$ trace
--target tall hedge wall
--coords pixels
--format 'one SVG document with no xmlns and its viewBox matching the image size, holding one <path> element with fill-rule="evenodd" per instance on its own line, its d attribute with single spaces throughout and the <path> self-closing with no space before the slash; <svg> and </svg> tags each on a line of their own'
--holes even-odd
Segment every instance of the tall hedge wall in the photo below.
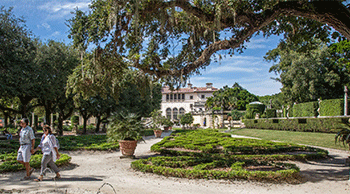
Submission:
<svg viewBox="0 0 350 194">
<path fill-rule="evenodd" d="M 316 101 L 312 101 L 314 102 L 309 102 L 305 103 L 295 104 L 293 107 L 293 117 L 314 117 L 318 115 L 317 108 L 318 110 L 318 102 Z"/>
<path fill-rule="evenodd" d="M 320 116 L 339 116 L 344 115 L 344 99 L 331 99 L 327 100 L 322 100 L 322 102 L 320 104 Z M 348 114 L 350 114 L 350 108 L 349 106 L 348 108 Z M 348 101 L 348 103 L 350 107 L 350 101 Z"/>
<path fill-rule="evenodd" d="M 310 132 L 316 132 L 335 133 L 339 132 L 342 128 L 349 128 L 349 117 L 338 117 L 336 118 L 318 118 L 288 119 L 244 119 L 243 121 L 247 129 L 248 128 L 266 129 L 281 130 L 299 131 Z"/>
</svg>

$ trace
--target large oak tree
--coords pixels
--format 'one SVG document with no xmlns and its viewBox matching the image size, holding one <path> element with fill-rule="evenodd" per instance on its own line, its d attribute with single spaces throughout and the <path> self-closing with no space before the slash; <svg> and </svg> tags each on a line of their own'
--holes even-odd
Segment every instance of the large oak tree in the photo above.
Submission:
<svg viewBox="0 0 350 194">
<path fill-rule="evenodd" d="M 89 15 L 76 9 L 75 16 L 69 21 L 70 31 L 70 36 L 74 41 L 74 45 L 83 51 L 91 44 L 95 44 L 99 55 L 118 55 L 123 60 L 146 73 L 154 75 L 158 78 L 163 78 L 169 83 L 183 83 L 189 75 L 196 73 L 210 64 L 210 59 L 220 59 L 221 51 L 225 54 L 233 54 L 238 51 L 242 51 L 244 43 L 250 40 L 252 36 L 261 33 L 266 36 L 283 34 L 287 36 L 297 28 L 295 20 L 299 18 L 306 18 L 320 24 L 310 27 L 312 33 L 316 36 L 324 31 L 319 29 L 329 30 L 331 27 L 348 39 L 350 38 L 350 17 L 349 6 L 346 1 L 286 1 L 276 0 L 268 1 L 254 0 L 250 1 L 222 0 L 211 1 L 207 0 L 109 0 L 96 0 L 91 3 Z M 111 67 L 118 62 L 110 62 Z"/>
</svg>

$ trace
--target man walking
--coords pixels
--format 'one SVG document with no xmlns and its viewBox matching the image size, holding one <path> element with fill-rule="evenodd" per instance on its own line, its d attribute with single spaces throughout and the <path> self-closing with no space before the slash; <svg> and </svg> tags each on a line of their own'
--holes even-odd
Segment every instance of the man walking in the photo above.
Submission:
<svg viewBox="0 0 350 194">
<path fill-rule="evenodd" d="M 21 129 L 20 134 L 19 132 L 20 137 L 19 141 L 20 143 L 20 147 L 18 151 L 17 160 L 17 161 L 25 166 L 26 170 L 26 176 L 22 179 L 25 180 L 29 180 L 31 175 L 35 168 L 31 168 L 29 163 L 31 155 L 31 153 L 34 149 L 35 143 L 35 138 L 34 133 L 32 128 L 28 126 L 29 121 L 27 118 L 23 118 L 20 123 Z"/>
</svg>

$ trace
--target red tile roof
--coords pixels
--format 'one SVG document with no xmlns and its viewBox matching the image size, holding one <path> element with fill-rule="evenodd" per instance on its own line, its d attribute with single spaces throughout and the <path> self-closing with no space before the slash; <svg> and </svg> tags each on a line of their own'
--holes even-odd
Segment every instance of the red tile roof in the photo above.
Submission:
<svg viewBox="0 0 350 194">
<path fill-rule="evenodd" d="M 162 89 L 162 93 L 197 93 L 202 92 L 200 93 L 207 92 L 213 92 L 219 90 L 216 88 L 212 87 L 212 88 L 208 90 L 207 87 L 199 87 L 185 88 L 181 88 L 177 90 L 171 91 L 169 87 L 163 87 Z"/>
</svg>

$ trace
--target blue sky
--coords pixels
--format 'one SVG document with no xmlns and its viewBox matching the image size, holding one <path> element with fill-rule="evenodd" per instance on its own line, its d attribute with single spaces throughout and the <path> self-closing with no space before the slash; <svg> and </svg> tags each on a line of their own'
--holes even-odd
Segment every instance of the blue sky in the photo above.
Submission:
<svg viewBox="0 0 350 194">
<path fill-rule="evenodd" d="M 214 87 L 220 88 L 226 85 L 231 86 L 236 82 L 253 94 L 261 96 L 275 94 L 280 92 L 281 84 L 271 79 L 271 77 L 276 77 L 275 73 L 269 73 L 269 68 L 273 65 L 263 60 L 263 57 L 267 51 L 276 47 L 279 39 L 278 37 L 273 37 L 266 39 L 261 36 L 253 37 L 250 42 L 246 44 L 247 49 L 241 54 L 236 54 L 231 57 L 227 56 L 218 62 L 212 62 L 205 70 L 201 70 L 202 75 L 191 77 L 190 82 L 195 86 L 200 87 L 204 87 L 207 82 L 212 82 Z M 77 7 L 81 10 L 88 11 L 88 6 L 91 0 L 0 0 L 0 6 L 5 6 L 6 9 L 13 6 L 13 13 L 18 17 L 23 16 L 26 21 L 26 25 L 33 33 L 37 37 L 44 41 L 51 39 L 64 42 L 68 45 L 72 41 L 67 37 L 69 28 L 64 23 L 73 16 L 71 13 Z"/>
</svg>

